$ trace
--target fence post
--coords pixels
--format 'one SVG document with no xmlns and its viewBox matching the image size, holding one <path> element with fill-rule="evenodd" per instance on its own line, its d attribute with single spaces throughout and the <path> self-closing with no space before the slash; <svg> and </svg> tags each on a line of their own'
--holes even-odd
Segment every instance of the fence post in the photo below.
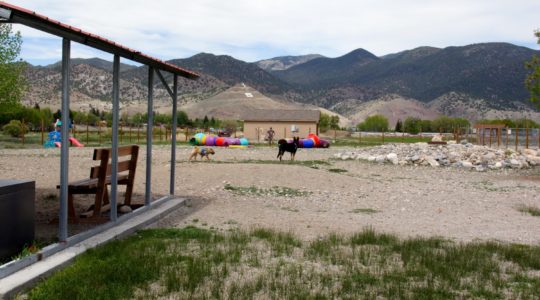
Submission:
<svg viewBox="0 0 540 300">
<path fill-rule="evenodd" d="M 361 131 L 358 131 L 359 135 L 359 146 L 361 143 Z"/>
<path fill-rule="evenodd" d="M 141 143 L 140 142 L 140 123 L 137 127 L 137 144 Z"/>
<path fill-rule="evenodd" d="M 86 143 L 88 146 L 89 140 L 89 125 L 87 121 L 86 128 Z"/>
<path fill-rule="evenodd" d="M 519 128 L 516 128 L 515 131 L 516 136 L 515 141 L 515 151 L 519 150 L 518 149 L 519 137 L 518 139 L 519 133 Z"/>
<path fill-rule="evenodd" d="M 384 144 L 385 133 L 383 129 L 382 133 L 381 138 L 382 136 L 382 144 Z"/>
<path fill-rule="evenodd" d="M 509 139 L 508 128 L 505 128 L 506 132 L 506 144 L 505 142 L 506 146 L 505 148 L 508 148 L 508 141 Z"/>
<path fill-rule="evenodd" d="M 101 129 L 101 123 L 98 123 L 98 140 L 100 146 L 102 144 Z"/>
<path fill-rule="evenodd" d="M 44 121 L 45 120 L 41 119 L 41 145 L 45 144 L 44 143 Z"/>
<path fill-rule="evenodd" d="M 526 141 L 525 148 L 528 149 L 529 145 L 529 130 L 528 125 L 527 123 L 526 132 Z"/>
<path fill-rule="evenodd" d="M 132 139 L 132 130 L 131 125 L 128 125 L 129 135 L 129 142 L 131 145 Z"/>
<path fill-rule="evenodd" d="M 23 118 L 21 123 L 22 137 L 22 144 L 24 147 L 25 141 L 25 125 L 24 120 Z"/>
</svg>

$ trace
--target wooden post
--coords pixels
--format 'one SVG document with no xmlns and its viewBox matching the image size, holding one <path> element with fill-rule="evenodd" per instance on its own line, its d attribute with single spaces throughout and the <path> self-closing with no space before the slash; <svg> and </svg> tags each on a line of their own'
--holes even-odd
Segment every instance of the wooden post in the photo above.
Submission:
<svg viewBox="0 0 540 300">
<path fill-rule="evenodd" d="M 141 143 L 140 142 L 140 123 L 137 127 L 137 144 Z"/>
<path fill-rule="evenodd" d="M 98 137 L 99 145 L 103 144 L 102 143 L 101 132 L 101 123 L 98 123 Z"/>
<path fill-rule="evenodd" d="M 130 124 L 128 128 L 129 132 L 129 141 L 131 145 L 132 139 L 132 129 Z"/>
<path fill-rule="evenodd" d="M 159 128 L 159 140 L 162 141 L 162 130 L 160 125 Z"/>
<path fill-rule="evenodd" d="M 384 144 L 385 133 L 383 129 L 382 133 L 381 137 L 382 135 L 382 144 Z"/>
<path fill-rule="evenodd" d="M 506 141 L 505 143 L 506 147 L 504 148 L 508 148 L 508 141 L 509 139 L 508 128 L 505 128 L 506 134 Z"/>
<path fill-rule="evenodd" d="M 359 135 L 359 146 L 361 143 L 361 131 L 358 131 Z"/>
<path fill-rule="evenodd" d="M 89 140 L 89 125 L 87 121 L 86 128 L 86 143 L 88 146 Z"/>
<path fill-rule="evenodd" d="M 519 150 L 518 149 L 518 145 L 519 141 L 518 140 L 519 132 L 519 128 L 516 128 L 515 131 L 516 136 L 515 141 L 515 151 Z"/>
<path fill-rule="evenodd" d="M 188 140 L 188 135 L 189 131 L 188 127 L 186 127 L 185 132 L 185 139 L 186 143 Z"/>
<path fill-rule="evenodd" d="M 23 118 L 21 123 L 22 137 L 22 144 L 24 147 L 25 141 L 25 125 L 24 120 Z"/>
<path fill-rule="evenodd" d="M 538 132 L 538 144 L 537 145 L 540 150 L 540 127 L 537 132 Z"/>
<path fill-rule="evenodd" d="M 528 127 L 526 127 L 525 130 L 525 148 L 528 149 L 529 147 L 529 132 L 530 132 Z"/>
<path fill-rule="evenodd" d="M 501 128 L 497 128 L 497 145 L 498 149 L 500 147 L 501 137 Z"/>
<path fill-rule="evenodd" d="M 334 129 L 334 142 L 337 138 L 336 129 Z"/>
<path fill-rule="evenodd" d="M 470 128 L 471 127 L 467 126 L 466 137 L 467 143 L 469 143 L 469 134 Z"/>
<path fill-rule="evenodd" d="M 489 128 L 489 147 L 493 146 L 492 145 L 492 133 L 493 129 L 491 128 Z"/>
<path fill-rule="evenodd" d="M 45 120 L 41 119 L 41 145 L 45 144 L 44 143 L 44 121 Z"/>
</svg>

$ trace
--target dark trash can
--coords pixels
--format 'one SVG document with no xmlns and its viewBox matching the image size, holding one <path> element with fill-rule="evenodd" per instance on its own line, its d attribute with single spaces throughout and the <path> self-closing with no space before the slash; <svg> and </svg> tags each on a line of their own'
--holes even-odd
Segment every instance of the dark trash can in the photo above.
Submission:
<svg viewBox="0 0 540 300">
<path fill-rule="evenodd" d="M 28 246 L 34 241 L 34 231 L 35 221 L 34 217 L 35 181 L 15 180 L 0 180 L 0 260 L 4 261 L 21 252 L 24 246 Z"/>
</svg>

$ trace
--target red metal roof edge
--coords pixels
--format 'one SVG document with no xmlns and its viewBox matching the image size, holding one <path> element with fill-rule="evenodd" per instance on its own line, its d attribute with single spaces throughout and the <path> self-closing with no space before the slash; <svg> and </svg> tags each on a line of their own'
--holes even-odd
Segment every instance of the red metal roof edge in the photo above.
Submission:
<svg viewBox="0 0 540 300">
<path fill-rule="evenodd" d="M 71 31 L 72 33 L 86 37 L 90 37 L 101 41 L 105 43 L 123 50 L 128 52 L 134 55 L 138 55 L 155 62 L 159 65 L 164 65 L 171 69 L 176 71 L 185 77 L 193 79 L 200 77 L 200 75 L 196 73 L 179 67 L 173 64 L 164 61 L 154 57 L 148 55 L 136 50 L 127 47 L 110 40 L 102 37 L 98 35 L 90 33 L 76 27 L 55 20 L 48 17 L 27 9 L 1 1 L 0 0 L 0 5 L 8 9 L 32 16 L 40 19 L 44 22 L 60 26 L 67 30 Z"/>
</svg>

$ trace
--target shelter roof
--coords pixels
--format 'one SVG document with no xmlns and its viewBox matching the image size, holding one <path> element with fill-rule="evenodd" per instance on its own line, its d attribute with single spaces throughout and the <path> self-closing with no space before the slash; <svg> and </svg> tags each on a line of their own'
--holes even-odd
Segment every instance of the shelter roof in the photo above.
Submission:
<svg viewBox="0 0 540 300">
<path fill-rule="evenodd" d="M 169 72 L 187 78 L 196 79 L 200 76 L 197 73 L 181 68 L 175 65 L 150 56 L 136 50 L 129 48 L 97 35 L 87 32 L 75 27 L 65 24 L 24 8 L 0 1 L 0 9 L 4 9 L 3 14 L 7 15 L 6 21 L 12 23 L 18 23 L 58 36 L 110 53 L 153 67 L 157 69 Z"/>
<path fill-rule="evenodd" d="M 256 121 L 273 122 L 271 121 L 280 122 L 295 122 L 293 121 L 302 122 L 319 122 L 320 116 L 320 110 L 274 110 L 266 109 L 264 110 L 252 110 L 244 119 L 244 121 Z"/>
</svg>

